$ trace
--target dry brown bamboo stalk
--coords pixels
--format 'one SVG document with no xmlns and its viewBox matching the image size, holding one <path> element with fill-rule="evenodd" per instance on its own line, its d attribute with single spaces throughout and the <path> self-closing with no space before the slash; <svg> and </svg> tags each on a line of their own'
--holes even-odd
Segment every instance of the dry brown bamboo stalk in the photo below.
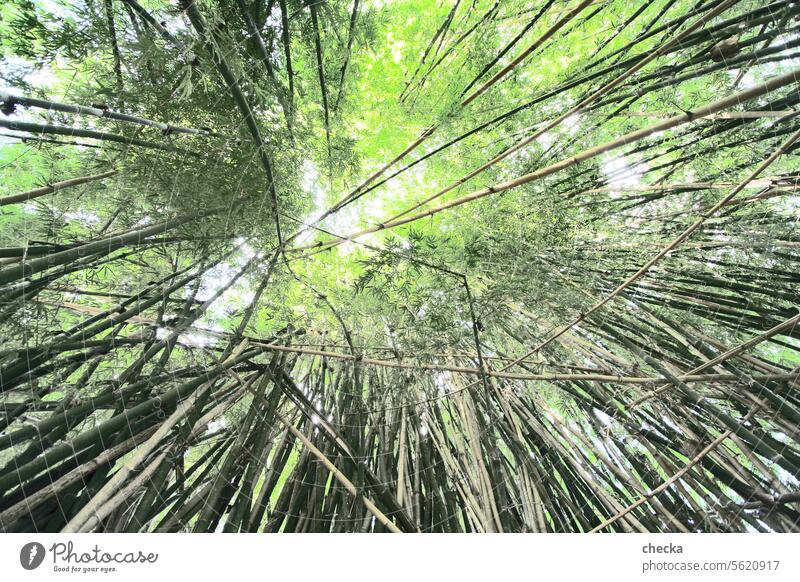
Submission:
<svg viewBox="0 0 800 582">
<path fill-rule="evenodd" d="M 406 426 L 406 411 L 404 406 L 401 410 L 400 438 L 398 450 L 398 461 L 397 482 L 396 497 L 399 506 L 405 507 L 404 501 L 405 487 L 406 448 L 407 433 Z"/>
<path fill-rule="evenodd" d="M 341 237 L 327 241 L 291 248 L 286 252 L 300 252 L 314 249 L 329 248 L 366 235 L 398 227 L 458 206 L 495 194 L 510 190 L 546 177 L 612 150 L 631 144 L 657 132 L 668 130 L 750 100 L 800 80 L 800 69 L 796 69 L 788 73 L 771 78 L 763 83 L 743 91 L 731 95 L 694 110 L 681 114 L 658 123 L 629 133 L 616 139 L 585 150 L 573 156 L 546 167 L 520 177 L 489 187 L 478 190 L 464 196 L 416 214 L 400 218 Z M 758 170 L 763 170 L 766 166 L 762 164 Z"/>
<path fill-rule="evenodd" d="M 534 133 L 450 185 L 388 220 L 387 223 L 398 219 L 438 198 L 469 181 L 474 177 L 519 151 L 581 110 L 601 97 L 607 94 L 659 56 L 677 45 L 680 41 L 705 23 L 735 3 L 735 0 L 727 0 L 708 13 L 697 19 L 679 34 L 611 81 L 607 83 L 556 118 L 537 128 Z"/>
<path fill-rule="evenodd" d="M 357 489 L 349 479 L 304 435 L 294 427 L 294 425 L 284 418 L 280 413 L 276 411 L 275 416 L 294 436 L 300 440 L 303 444 L 316 458 L 322 462 L 325 466 L 334 476 L 347 490 L 351 494 L 355 497 L 360 498 L 367 509 L 378 521 L 393 533 L 402 533 L 402 531 L 365 496 L 359 493 Z"/>
<path fill-rule="evenodd" d="M 714 358 L 691 370 L 688 374 L 697 374 L 709 368 L 738 355 L 787 329 L 788 329 L 800 323 L 800 314 L 793 317 L 757 336 L 730 349 Z M 627 409 L 632 409 L 651 399 L 656 397 L 670 389 L 673 384 L 665 384 L 657 388 L 652 393 L 641 397 L 630 403 Z M 757 375 L 751 375 L 755 380 Z"/>
<path fill-rule="evenodd" d="M 411 364 L 387 360 L 381 360 L 366 358 L 358 358 L 350 354 L 308 349 L 282 345 L 263 343 L 254 340 L 250 346 L 272 351 L 281 351 L 351 361 L 357 361 L 361 364 L 403 369 L 439 371 L 478 375 L 484 373 L 478 368 L 448 365 L 422 364 Z M 488 370 L 486 374 L 493 377 L 521 380 L 540 381 L 591 381 L 627 384 L 641 384 L 660 381 L 660 378 L 650 377 L 624 376 L 605 374 L 527 374 Z M 697 375 L 692 374 L 679 376 L 681 380 L 687 382 L 737 381 L 738 377 L 733 374 L 715 374 Z M 753 374 L 754 379 L 773 380 L 796 380 L 800 375 L 800 371 L 795 372 L 767 374 Z M 518 363 L 522 360 L 514 360 Z"/>
<path fill-rule="evenodd" d="M 695 183 L 655 185 L 642 185 L 632 186 L 628 185 L 612 186 L 607 186 L 589 189 L 581 191 L 579 195 L 583 194 L 587 194 L 611 192 L 656 192 L 674 190 L 690 190 L 723 189 L 733 187 L 737 185 L 735 182 L 693 182 Z M 790 185 L 785 186 L 775 183 L 775 179 L 771 178 L 764 178 L 751 181 L 744 189 L 761 189 L 771 187 L 778 187 L 788 190 L 796 190 L 800 189 L 800 184 Z"/>
<path fill-rule="evenodd" d="M 767 110 L 757 110 L 737 112 L 724 112 L 710 115 L 704 118 L 710 120 L 723 119 L 721 120 L 738 119 L 779 119 L 798 112 L 792 109 L 775 111 Z M 652 111 L 621 111 L 614 116 L 623 117 L 668 118 L 676 114 L 674 112 Z"/>
<path fill-rule="evenodd" d="M 515 395 L 511 396 L 515 403 L 517 408 L 523 416 L 527 418 L 528 422 L 531 427 L 538 427 L 537 433 L 544 439 L 549 442 L 552 447 L 559 451 L 563 459 L 568 462 L 572 469 L 585 481 L 587 485 L 594 483 L 592 476 L 581 464 L 579 460 L 573 455 L 572 451 L 568 449 L 545 428 L 537 419 L 532 416 Z M 621 512 L 623 507 L 618 500 L 609 494 L 601 487 L 593 487 L 593 492 L 602 503 L 608 506 L 612 510 L 617 509 Z M 635 518 L 630 518 L 630 526 L 636 529 L 641 533 L 647 533 L 647 529 Z"/>
<path fill-rule="evenodd" d="M 665 481 L 655 489 L 643 496 L 637 501 L 629 505 L 588 532 L 589 533 L 596 533 L 618 521 L 626 516 L 654 496 L 662 492 L 673 483 L 679 479 L 732 434 L 732 430 L 727 430 L 708 445 L 693 458 L 681 469 L 670 478 Z"/>
<path fill-rule="evenodd" d="M 136 490 L 151 477 L 167 457 L 167 451 L 162 451 L 152 459 L 145 468 L 128 483 L 123 487 L 111 492 L 113 494 L 110 498 L 91 510 L 91 514 L 88 517 L 80 526 L 73 530 L 71 528 L 70 533 L 85 533 L 90 532 L 99 525 L 116 509 L 133 495 Z"/>
</svg>

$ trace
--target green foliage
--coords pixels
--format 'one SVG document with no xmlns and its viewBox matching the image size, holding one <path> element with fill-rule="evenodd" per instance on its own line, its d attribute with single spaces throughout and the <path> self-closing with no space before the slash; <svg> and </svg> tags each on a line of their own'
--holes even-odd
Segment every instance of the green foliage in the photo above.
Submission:
<svg viewBox="0 0 800 582">
<path fill-rule="evenodd" d="M 738 483 L 795 485 L 800 463 L 796 435 L 786 435 L 800 401 L 791 381 L 767 378 L 756 398 L 740 375 L 795 373 L 799 361 L 797 326 L 763 339 L 750 354 L 702 372 L 726 378 L 693 383 L 698 401 L 682 385 L 646 407 L 635 408 L 667 375 L 678 376 L 797 315 L 797 143 L 716 213 L 707 213 L 798 128 L 795 82 L 705 118 L 620 143 L 620 137 L 750 87 L 796 67 L 796 3 L 739 1 L 611 89 L 601 89 L 705 16 L 710 6 L 687 0 L 593 3 L 495 82 L 490 80 L 574 8 L 575 2 L 361 0 L 352 29 L 353 1 L 325 0 L 314 4 L 316 27 L 307 0 L 244 0 L 246 15 L 256 23 L 264 48 L 248 28 L 236 0 L 203 0 L 192 5 L 206 28 L 201 34 L 182 1 L 10 0 L 0 7 L 0 81 L 13 97 L 3 100 L 0 129 L 0 199 L 115 169 L 116 174 L 0 206 L 0 275 L 20 274 L 0 287 L 2 405 L 24 398 L 30 417 L 3 412 L 0 438 L 40 421 L 62 404 L 69 410 L 113 393 L 114 399 L 53 434 L 54 442 L 109 425 L 122 411 L 161 398 L 187 378 L 208 378 L 217 403 L 231 397 L 223 428 L 189 449 L 185 462 L 205 468 L 206 456 L 225 435 L 246 435 L 225 459 L 239 479 L 246 468 L 241 451 L 260 442 L 276 474 L 260 471 L 242 498 L 271 485 L 271 508 L 309 499 L 280 495 L 307 478 L 325 490 L 318 500 L 318 521 L 358 530 L 364 515 L 319 500 L 344 493 L 327 475 L 306 467 L 307 452 L 292 442 L 282 458 L 274 414 L 239 383 L 275 362 L 260 354 L 215 377 L 244 335 L 254 345 L 289 344 L 279 364 L 295 374 L 300 393 L 335 416 L 366 460 L 390 457 L 379 465 L 380 479 L 397 478 L 399 409 L 408 411 L 408 468 L 424 486 L 425 504 L 461 511 L 443 516 L 426 507 L 428 529 L 491 530 L 492 505 L 458 496 L 490 496 L 481 470 L 505 493 L 504 520 L 520 529 L 587 530 L 609 511 L 606 496 L 624 505 L 691 460 L 698 446 L 742 425 L 724 460 L 700 464 L 686 493 L 668 493 L 681 525 L 724 496 L 734 504 L 746 498 L 743 486 L 717 485 L 719 466 L 736 464 Z M 791 529 L 793 514 L 730 517 L 725 507 L 708 520 L 708 530 Z M 513 513 L 522 505 L 519 485 L 505 486 L 534 457 L 538 463 L 526 481 L 545 507 L 533 515 Z M 273 389 L 281 410 L 318 443 L 320 425 Z M 704 222 L 642 277 L 620 285 L 702 216 Z M 0 483 L 16 454 L 45 458 L 11 446 L 0 455 Z M 81 106 L 82 111 L 28 106 L 21 97 Z M 214 520 L 205 508 L 181 526 L 213 529 Z M 532 379 L 546 374 L 601 374 L 601 380 Z M 670 529 L 653 511 L 633 514 L 650 528 Z M 736 53 L 715 60 L 712 48 L 736 38 Z M 600 155 L 573 164 L 576 155 L 609 143 Z M 536 133 L 561 114 L 580 108 L 546 132 Z M 133 390 L 140 379 L 176 375 Z M 634 486 L 605 464 L 625 459 L 619 466 Z M 468 489 L 458 489 L 458 474 L 475 480 Z M 771 446 L 785 441 L 787 454 L 772 456 Z M 367 477 L 345 466 L 360 489 Z M 557 167 L 523 184 L 509 181 Z M 39 123 L 40 130 L 23 131 L 15 123 Z M 385 360 L 375 367 L 358 364 L 362 358 Z M 396 218 L 421 214 L 407 224 L 393 225 Z M 154 505 L 159 522 L 173 515 Z M 147 410 L 161 422 L 169 410 Z M 749 421 L 751 403 L 765 407 Z"/>
</svg>

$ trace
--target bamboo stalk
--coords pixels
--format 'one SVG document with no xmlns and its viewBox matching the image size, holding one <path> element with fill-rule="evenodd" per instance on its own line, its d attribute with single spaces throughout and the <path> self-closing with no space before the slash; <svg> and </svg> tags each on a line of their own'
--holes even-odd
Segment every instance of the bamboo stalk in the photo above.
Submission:
<svg viewBox="0 0 800 582">
<path fill-rule="evenodd" d="M 502 79 L 533 52 L 584 9 L 592 4 L 593 0 L 583 0 L 578 6 L 556 22 L 530 46 L 479 88 L 461 101 L 460 107 L 466 107 Z M 423 131 L 419 137 L 394 158 L 380 168 L 361 183 L 350 193 L 322 214 L 315 222 L 317 224 L 352 201 L 362 191 L 397 163 L 420 146 L 424 142 L 437 131 L 438 127 L 435 123 Z"/>
<path fill-rule="evenodd" d="M 8 205 L 26 201 L 33 199 L 71 187 L 99 180 L 113 176 L 117 174 L 117 170 L 112 170 L 99 174 L 74 178 L 58 182 L 28 191 L 0 198 L 0 206 Z"/>
<path fill-rule="evenodd" d="M 209 130 L 176 126 L 131 115 L 114 111 L 110 109 L 91 106 L 68 104 L 31 97 L 14 95 L 0 91 L 0 102 L 14 104 L 51 111 L 56 111 L 96 117 L 131 123 L 160 130 L 166 135 L 177 133 L 181 133 L 193 135 L 215 135 Z"/>
<path fill-rule="evenodd" d="M 521 177 L 486 188 L 481 189 L 423 212 L 392 220 L 380 225 L 359 231 L 342 238 L 292 248 L 286 252 L 300 252 L 311 249 L 328 248 L 341 244 L 347 239 L 356 239 L 365 235 L 395 228 L 484 197 L 504 192 L 543 178 L 609 151 L 628 145 L 660 131 L 664 131 L 701 118 L 732 106 L 748 101 L 782 87 L 797 82 L 800 77 L 800 69 L 774 77 L 762 84 L 721 99 L 699 108 L 671 118 L 645 128 L 631 132 L 614 140 L 586 150 L 571 157 Z"/>
<path fill-rule="evenodd" d="M 296 438 L 300 440 L 309 451 L 318 459 L 322 462 L 325 466 L 334 476 L 347 490 L 353 496 L 360 499 L 369 512 L 373 514 L 379 522 L 389 529 L 392 533 L 402 533 L 387 516 L 380 511 L 374 503 L 362 495 L 358 491 L 351 481 L 316 447 L 299 431 L 280 414 L 276 413 L 278 419 Z"/>
</svg>

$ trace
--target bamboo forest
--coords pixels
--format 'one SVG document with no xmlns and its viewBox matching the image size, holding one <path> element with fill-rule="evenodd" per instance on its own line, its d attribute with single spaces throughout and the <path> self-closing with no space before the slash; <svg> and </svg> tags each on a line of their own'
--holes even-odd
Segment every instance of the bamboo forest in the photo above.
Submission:
<svg viewBox="0 0 800 582">
<path fill-rule="evenodd" d="M 5 0 L 0 15 L 0 532 L 393 532 L 800 532 L 800 2 L 774 0 Z"/>
</svg>

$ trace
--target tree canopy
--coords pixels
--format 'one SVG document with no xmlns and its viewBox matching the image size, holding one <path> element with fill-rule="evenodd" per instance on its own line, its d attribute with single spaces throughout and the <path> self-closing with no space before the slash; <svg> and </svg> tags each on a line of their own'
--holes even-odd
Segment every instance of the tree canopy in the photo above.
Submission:
<svg viewBox="0 0 800 582">
<path fill-rule="evenodd" d="M 800 4 L 777 0 L 9 0 L 0 5 L 0 522 L 1 531 L 459 532 L 722 531 L 800 531 L 800 257 L 798 147 L 800 135 Z"/>
</svg>

